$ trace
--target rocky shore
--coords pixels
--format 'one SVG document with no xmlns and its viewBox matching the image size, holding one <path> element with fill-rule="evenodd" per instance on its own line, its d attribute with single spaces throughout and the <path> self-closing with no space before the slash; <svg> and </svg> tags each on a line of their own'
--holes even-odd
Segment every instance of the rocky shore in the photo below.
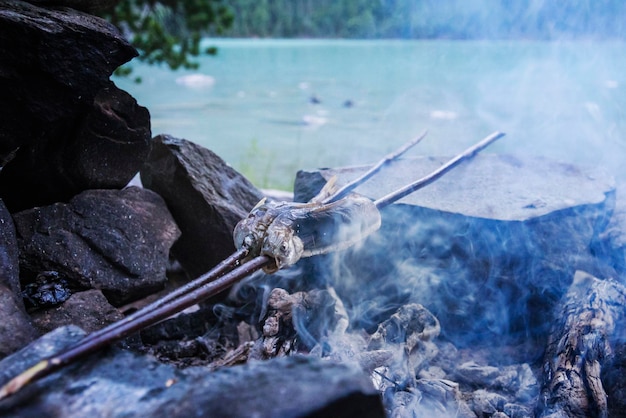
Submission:
<svg viewBox="0 0 626 418">
<path fill-rule="evenodd" d="M 256 273 L 231 289 L 47 377 L 0 402 L 2 416 L 123 417 L 253 416 L 265 417 L 394 417 L 415 416 L 508 417 L 619 416 L 626 405 L 624 386 L 624 269 L 626 265 L 626 212 L 619 186 L 599 170 L 540 158 L 482 154 L 431 186 L 383 210 L 382 229 L 352 249 L 302 260 L 292 268 L 271 275 Z M 138 54 L 113 26 L 87 12 L 54 3 L 11 0 L 0 3 L 0 192 L 0 370 L 0 385 L 47 356 L 73 345 L 87 334 L 116 321 L 215 266 L 234 251 L 232 229 L 265 194 L 215 154 L 189 140 L 151 132 L 149 111 L 110 80 L 112 71 Z M 374 200 L 443 164 L 445 157 L 405 158 L 358 189 Z M 298 172 L 293 200 L 307 202 L 335 174 L 340 186 L 365 170 L 364 166 Z"/>
</svg>

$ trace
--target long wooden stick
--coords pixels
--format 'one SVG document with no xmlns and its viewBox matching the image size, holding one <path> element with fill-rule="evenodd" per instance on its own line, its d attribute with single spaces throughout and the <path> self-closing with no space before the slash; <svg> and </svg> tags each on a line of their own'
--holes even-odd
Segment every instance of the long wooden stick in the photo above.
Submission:
<svg viewBox="0 0 626 418">
<path fill-rule="evenodd" d="M 467 149 L 463 152 L 452 159 L 435 171 L 420 179 L 382 197 L 375 201 L 376 206 L 380 209 L 432 183 L 463 162 L 470 159 L 483 149 L 491 144 L 498 139 L 504 136 L 504 133 L 499 132 L 495 132 L 476 144 Z"/>
<path fill-rule="evenodd" d="M 84 344 L 93 339 L 100 339 L 107 335 L 114 333 L 116 329 L 122 327 L 131 322 L 136 321 L 140 318 L 147 315 L 152 311 L 161 307 L 215 280 L 224 274 L 232 270 L 247 256 L 249 252 L 247 248 L 242 248 L 229 256 L 208 272 L 182 286 L 167 294 L 161 298 L 147 305 L 133 313 L 101 329 L 93 332 L 80 341 L 80 344 Z"/>
<path fill-rule="evenodd" d="M 356 179 L 348 183 L 336 192 L 329 198 L 324 201 L 324 203 L 331 203 L 341 199 L 357 187 L 365 182 L 381 170 L 382 168 L 398 158 L 411 148 L 416 145 L 424 139 L 428 131 L 424 131 L 424 132 L 395 151 L 387 155 L 365 173 Z"/>
<path fill-rule="evenodd" d="M 81 340 L 74 346 L 56 355 L 47 358 L 39 362 L 24 372 L 15 377 L 0 389 L 0 399 L 10 396 L 28 384 L 46 376 L 78 359 L 82 358 L 120 339 L 130 335 L 149 325 L 156 323 L 199 302 L 219 293 L 228 288 L 250 274 L 260 269 L 271 261 L 267 256 L 258 256 L 215 280 L 189 292 L 177 299 L 171 300 L 169 304 L 160 306 L 138 317 L 134 321 L 125 322 L 106 333 L 101 333 L 86 340 Z"/>
</svg>

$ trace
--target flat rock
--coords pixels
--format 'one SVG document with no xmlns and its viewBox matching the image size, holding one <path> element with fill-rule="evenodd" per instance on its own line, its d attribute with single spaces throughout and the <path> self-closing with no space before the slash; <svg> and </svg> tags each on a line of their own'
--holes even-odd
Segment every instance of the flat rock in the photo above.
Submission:
<svg viewBox="0 0 626 418">
<path fill-rule="evenodd" d="M 598 254 L 592 254 L 590 250 L 609 221 L 615 202 L 614 181 L 600 171 L 540 158 L 482 154 L 450 172 L 432 184 L 383 209 L 381 229 L 351 250 L 303 261 L 312 265 L 314 276 L 330 280 L 362 326 L 370 329 L 404 303 L 411 301 L 423 304 L 440 320 L 443 334 L 460 346 L 473 342 L 503 341 L 500 335 L 539 338 L 548 331 L 544 318 L 569 285 L 577 268 L 598 268 Z M 355 191 L 368 197 L 377 199 L 439 167 L 448 158 L 407 158 L 394 163 Z M 299 172 L 296 179 L 294 201 L 309 200 L 329 178 L 337 174 L 339 187 L 364 172 L 367 166 Z"/>
<path fill-rule="evenodd" d="M 432 184 L 401 199 L 398 203 L 422 207 L 438 211 L 471 217 L 505 221 L 525 221 L 577 206 L 600 204 L 606 201 L 608 194 L 614 193 L 614 180 L 598 169 L 588 168 L 539 157 L 518 157 L 507 155 L 482 154 L 454 169 Z M 375 200 L 428 174 L 447 162 L 449 158 L 437 157 L 399 159 L 362 185 L 355 191 Z M 297 174 L 294 201 L 306 201 L 313 195 L 312 190 L 317 189 L 334 175 L 338 176 L 337 187 L 342 186 L 365 172 L 370 166 L 301 171 Z"/>
<path fill-rule="evenodd" d="M 611 263 L 617 271 L 623 271 L 626 267 L 626 183 L 620 182 L 616 188 L 616 197 L 615 206 L 609 223 L 603 232 L 601 233 L 595 250 L 603 254 L 607 254 L 611 259 Z"/>
<path fill-rule="evenodd" d="M 204 273 L 235 251 L 232 235 L 235 226 L 259 201 L 264 195 L 244 177 L 211 151 L 192 142 L 167 135 L 160 135 L 153 139 L 153 148 L 145 165 L 141 171 L 141 180 L 144 187 L 155 191 L 165 200 L 182 234 L 172 249 L 172 253 L 189 275 L 195 277 Z"/>
<path fill-rule="evenodd" d="M 59 417 L 84 417 L 86 413 L 95 416 L 154 417 L 170 418 L 196 416 L 227 417 L 315 417 L 332 416 L 373 418 L 385 416 L 380 397 L 366 374 L 356 368 L 310 357 L 294 356 L 226 368 L 211 372 L 202 367 L 177 368 L 159 363 L 151 356 L 140 356 L 128 351 L 112 348 L 92 356 L 76 365 L 70 366 L 39 381 L 0 403 L 0 414 L 7 416 L 47 416 L 51 410 Z M 18 370 L 37 361 L 43 352 L 49 353 L 56 341 L 48 336 L 0 362 L 2 384 L 15 374 L 16 364 L 20 366 Z M 58 345 L 65 346 L 72 336 L 79 337 L 75 327 L 58 329 L 54 332 L 60 337 Z"/>
<path fill-rule="evenodd" d="M 51 271 L 57 272 L 59 277 L 68 281 L 75 290 L 100 289 L 115 307 L 161 289 L 165 283 L 170 248 L 180 233 L 163 200 L 154 192 L 136 187 L 130 187 L 123 190 L 91 190 L 79 194 L 67 204 L 58 204 L 26 210 L 14 215 L 20 254 L 21 279 L 23 283 L 32 282 L 40 272 Z"/>
</svg>

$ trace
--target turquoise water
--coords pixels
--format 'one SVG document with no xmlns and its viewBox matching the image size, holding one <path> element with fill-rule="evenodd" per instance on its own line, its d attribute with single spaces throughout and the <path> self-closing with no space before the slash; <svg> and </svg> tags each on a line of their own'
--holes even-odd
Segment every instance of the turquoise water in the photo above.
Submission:
<svg viewBox="0 0 626 418">
<path fill-rule="evenodd" d="M 153 135 L 165 133 L 190 140 L 214 151 L 259 186 L 290 190 L 297 170 L 321 167 L 353 165 L 372 162 L 426 129 L 429 135 L 412 153 L 416 155 L 452 155 L 498 129 L 508 135 L 488 151 L 501 153 L 536 154 L 572 162 L 603 166 L 617 177 L 622 177 L 621 164 L 626 154 L 626 42 L 433 41 L 283 40 L 250 40 L 216 39 L 205 41 L 220 48 L 217 56 L 201 58 L 199 70 L 174 72 L 163 68 L 135 64 L 135 74 L 144 79 L 140 85 L 117 77 L 114 81 L 150 110 Z M 310 103 L 314 96 L 320 103 Z"/>
</svg>

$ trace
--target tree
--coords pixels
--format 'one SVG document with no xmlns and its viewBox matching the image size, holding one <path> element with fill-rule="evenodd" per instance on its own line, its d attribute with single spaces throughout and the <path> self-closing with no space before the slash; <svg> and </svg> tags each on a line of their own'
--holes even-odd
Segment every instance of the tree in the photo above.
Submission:
<svg viewBox="0 0 626 418">
<path fill-rule="evenodd" d="M 218 51 L 210 46 L 202 52 L 200 48 L 202 36 L 218 35 L 231 26 L 233 21 L 233 15 L 223 0 L 187 0 L 183 1 L 167 0 L 120 0 L 100 13 L 100 15 L 118 27 L 139 52 L 138 60 L 153 64 L 166 63 L 171 69 L 186 68 L 197 68 L 199 64 L 192 59 L 201 53 L 214 54 Z M 128 75 L 132 70 L 128 65 L 117 70 L 116 75 Z"/>
</svg>

